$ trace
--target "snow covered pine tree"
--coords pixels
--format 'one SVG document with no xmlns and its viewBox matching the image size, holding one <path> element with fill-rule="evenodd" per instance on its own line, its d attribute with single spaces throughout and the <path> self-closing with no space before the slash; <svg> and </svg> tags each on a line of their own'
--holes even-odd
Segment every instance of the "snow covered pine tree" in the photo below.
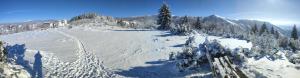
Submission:
<svg viewBox="0 0 300 78">
<path fill-rule="evenodd" d="M 194 28 L 201 30 L 202 28 L 202 24 L 200 20 L 200 17 L 197 17 L 197 19 L 195 23 L 194 24 Z"/>
<path fill-rule="evenodd" d="M 156 29 L 163 30 L 167 30 L 171 29 L 171 25 L 170 27 L 171 23 L 171 17 L 172 19 L 171 14 L 171 13 L 167 4 L 165 3 L 164 2 L 159 11 L 159 13 L 157 23 L 159 25 L 161 25 Z"/>
<path fill-rule="evenodd" d="M 296 39 L 298 39 L 298 32 L 296 26 L 295 24 L 291 33 L 291 38 Z"/>
<path fill-rule="evenodd" d="M 267 27 L 265 22 L 261 27 L 259 33 L 259 35 L 261 35 L 266 32 L 268 32 Z"/>
</svg>

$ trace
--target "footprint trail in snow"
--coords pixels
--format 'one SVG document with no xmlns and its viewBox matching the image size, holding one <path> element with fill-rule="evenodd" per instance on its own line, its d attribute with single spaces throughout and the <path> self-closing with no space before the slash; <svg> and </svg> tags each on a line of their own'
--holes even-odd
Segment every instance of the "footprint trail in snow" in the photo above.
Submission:
<svg viewBox="0 0 300 78">
<path fill-rule="evenodd" d="M 56 31 L 59 33 L 74 40 L 76 42 L 78 49 L 77 53 L 78 57 L 78 59 L 74 62 L 71 63 L 67 62 L 60 61 L 59 59 L 53 56 L 53 54 L 48 54 L 50 53 L 45 54 L 43 51 L 43 65 L 46 70 L 47 70 L 45 74 L 46 77 L 50 77 L 67 78 L 73 77 L 78 78 L 107 78 L 116 77 L 116 74 L 114 74 L 103 67 L 102 63 L 97 57 L 86 51 L 83 44 L 80 40 L 73 36 L 68 34 L 61 31 Z"/>
</svg>

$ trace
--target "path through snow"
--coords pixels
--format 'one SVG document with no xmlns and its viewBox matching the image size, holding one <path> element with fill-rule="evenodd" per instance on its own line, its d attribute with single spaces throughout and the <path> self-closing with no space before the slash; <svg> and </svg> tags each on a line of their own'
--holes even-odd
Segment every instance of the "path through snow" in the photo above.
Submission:
<svg viewBox="0 0 300 78">
<path fill-rule="evenodd" d="M 114 77 L 117 75 L 113 74 L 106 69 L 105 69 L 100 60 L 90 53 L 86 51 L 83 44 L 79 39 L 75 37 L 60 31 L 56 31 L 63 35 L 72 39 L 75 40 L 78 47 L 77 56 L 78 54 L 79 59 L 74 62 L 71 63 L 67 62 L 63 62 L 58 59 L 52 55 L 50 54 L 43 54 L 44 56 L 43 60 L 44 64 L 43 66 L 45 67 L 47 71 L 45 76 L 47 77 L 51 77 L 68 78 L 72 77 L 79 78 L 101 78 L 106 77 L 104 78 L 110 77 L 108 78 Z M 43 53 L 45 53 L 44 51 Z"/>
</svg>

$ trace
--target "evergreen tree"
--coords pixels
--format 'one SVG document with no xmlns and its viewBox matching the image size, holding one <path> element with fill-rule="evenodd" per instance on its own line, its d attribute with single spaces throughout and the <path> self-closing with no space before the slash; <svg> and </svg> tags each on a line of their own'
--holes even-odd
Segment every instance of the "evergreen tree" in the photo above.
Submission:
<svg viewBox="0 0 300 78">
<path fill-rule="evenodd" d="M 275 35 L 274 35 L 277 40 L 279 37 L 280 36 L 278 31 L 275 31 Z"/>
<path fill-rule="evenodd" d="M 181 21 L 181 24 L 187 24 L 188 22 L 188 17 L 186 16 L 184 16 Z"/>
<path fill-rule="evenodd" d="M 167 30 L 171 29 L 171 25 L 170 27 L 171 23 L 171 13 L 167 4 L 165 3 L 164 2 L 159 11 L 159 13 L 157 23 L 159 25 L 161 25 L 157 28 L 160 30 Z"/>
<path fill-rule="evenodd" d="M 280 37 L 278 41 L 280 47 L 287 48 L 289 45 L 289 41 L 287 37 Z"/>
<path fill-rule="evenodd" d="M 253 29 L 251 29 L 253 33 L 257 33 L 258 30 L 257 25 L 256 23 L 252 28 Z"/>
<path fill-rule="evenodd" d="M 296 39 L 298 39 L 298 32 L 296 26 L 295 24 L 291 33 L 291 38 Z"/>
<path fill-rule="evenodd" d="M 197 17 L 197 20 L 194 26 L 196 27 L 194 28 L 201 29 L 202 29 L 201 20 L 200 22 L 200 17 Z"/>
<path fill-rule="evenodd" d="M 266 23 L 265 23 L 261 26 L 260 30 L 259 34 L 260 32 L 260 35 L 265 32 L 268 32 L 267 29 Z"/>
<path fill-rule="evenodd" d="M 274 27 L 272 25 L 271 30 L 271 34 L 275 34 Z"/>
</svg>

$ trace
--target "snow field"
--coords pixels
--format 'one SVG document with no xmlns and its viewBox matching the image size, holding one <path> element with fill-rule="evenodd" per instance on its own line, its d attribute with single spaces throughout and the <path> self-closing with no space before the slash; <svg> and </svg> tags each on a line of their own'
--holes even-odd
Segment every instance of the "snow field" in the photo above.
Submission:
<svg viewBox="0 0 300 78">
<path fill-rule="evenodd" d="M 47 77 L 141 77 L 145 78 L 161 77 L 165 78 L 178 77 L 189 77 L 197 75 L 208 75 L 211 73 L 205 70 L 201 73 L 180 73 L 176 68 L 174 62 L 168 61 L 169 55 L 172 52 L 181 52 L 183 45 L 188 38 L 188 36 L 180 36 L 172 35 L 166 31 L 162 31 L 138 29 L 129 29 L 107 26 L 101 27 L 73 27 L 72 29 L 60 28 L 44 30 L 32 31 L 0 36 L 1 39 L 11 45 L 16 44 L 25 44 L 26 46 L 25 59 L 32 63 L 34 60 L 33 55 L 38 51 L 40 51 L 43 57 L 42 58 L 44 75 Z M 293 69 L 287 66 L 294 66 L 286 60 L 279 60 L 271 61 L 266 58 L 264 58 L 257 60 L 250 58 L 246 64 L 249 68 L 244 70 L 256 70 L 269 77 L 285 77 L 290 76 L 295 77 L 300 76 L 294 73 L 286 73 L 292 71 L 299 72 L 299 70 Z M 210 40 L 218 40 L 222 45 L 231 49 L 243 47 L 251 49 L 252 43 L 248 41 L 229 38 L 224 38 L 199 34 L 195 34 L 196 43 L 199 44 L 204 42 L 206 37 Z M 247 72 L 251 76 L 252 72 Z"/>
</svg>

